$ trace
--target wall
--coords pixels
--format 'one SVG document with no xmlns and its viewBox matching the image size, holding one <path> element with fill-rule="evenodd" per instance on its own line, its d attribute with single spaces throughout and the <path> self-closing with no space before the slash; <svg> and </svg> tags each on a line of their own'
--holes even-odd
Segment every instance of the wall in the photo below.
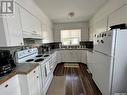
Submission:
<svg viewBox="0 0 127 95">
<path fill-rule="evenodd" d="M 97 12 L 90 21 L 90 34 L 89 39 L 92 40 L 93 40 L 93 35 L 96 33 L 103 32 L 109 30 L 109 27 L 112 25 L 123 23 L 127 23 L 127 0 L 109 0 L 106 5 Z"/>
<path fill-rule="evenodd" d="M 88 41 L 89 34 L 88 29 L 88 23 L 86 22 L 79 22 L 75 23 L 67 23 L 59 24 L 55 24 L 53 25 L 54 29 L 53 35 L 54 33 L 53 37 L 54 35 L 54 41 L 56 42 L 60 42 L 61 40 L 61 38 L 60 31 L 66 29 L 64 30 L 69 29 L 81 29 L 81 40 L 84 41 Z"/>
</svg>

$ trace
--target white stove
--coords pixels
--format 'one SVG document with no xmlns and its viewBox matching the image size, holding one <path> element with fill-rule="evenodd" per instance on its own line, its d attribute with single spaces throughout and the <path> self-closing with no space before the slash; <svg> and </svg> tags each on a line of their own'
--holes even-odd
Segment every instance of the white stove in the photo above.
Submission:
<svg viewBox="0 0 127 95">
<path fill-rule="evenodd" d="M 24 63 L 24 64 L 28 63 L 33 64 L 37 64 L 38 63 L 40 65 L 41 75 L 42 80 L 41 81 L 43 92 L 44 93 L 45 93 L 44 95 L 46 94 L 46 93 L 53 78 L 53 73 L 52 73 L 50 68 L 51 68 L 49 64 L 50 64 L 49 59 L 50 59 L 49 54 L 38 54 L 38 49 L 36 48 L 31 48 L 33 49 L 28 49 L 16 52 L 16 62 L 20 64 L 20 63 Z"/>
<path fill-rule="evenodd" d="M 33 49 L 28 49 L 16 52 L 16 62 L 19 63 L 38 63 L 42 62 L 45 58 L 49 56 L 49 54 L 43 54 L 45 55 L 41 54 L 38 54 L 38 49 L 36 48 L 31 48 Z"/>
</svg>

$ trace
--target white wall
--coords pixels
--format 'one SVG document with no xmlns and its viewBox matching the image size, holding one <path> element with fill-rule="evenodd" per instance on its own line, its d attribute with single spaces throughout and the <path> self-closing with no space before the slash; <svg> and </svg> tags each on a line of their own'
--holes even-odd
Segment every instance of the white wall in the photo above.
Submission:
<svg viewBox="0 0 127 95">
<path fill-rule="evenodd" d="M 66 29 L 64 30 L 69 29 L 81 29 L 81 40 L 84 41 L 88 41 L 89 37 L 88 27 L 88 23 L 86 22 L 79 22 L 75 23 L 67 23 L 59 24 L 55 24 L 53 25 L 54 29 L 54 33 L 53 31 L 54 35 L 54 41 L 56 42 L 60 42 L 61 40 L 61 38 L 60 31 Z"/>
<path fill-rule="evenodd" d="M 109 28 L 109 26 L 122 23 L 127 23 L 127 0 L 109 0 L 106 5 L 97 12 L 90 21 L 90 40 L 93 40 L 93 36 L 95 33 L 104 32 L 102 31 L 107 31 Z"/>
</svg>

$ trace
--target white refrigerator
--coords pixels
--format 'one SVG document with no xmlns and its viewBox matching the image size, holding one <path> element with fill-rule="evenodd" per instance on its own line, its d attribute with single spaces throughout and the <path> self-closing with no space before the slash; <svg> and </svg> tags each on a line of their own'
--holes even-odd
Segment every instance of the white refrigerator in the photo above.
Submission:
<svg viewBox="0 0 127 95">
<path fill-rule="evenodd" d="M 104 95 L 127 95 L 127 94 L 114 94 L 117 93 L 127 93 L 127 30 L 122 30 L 116 29 L 118 30 L 113 30 L 101 33 L 94 35 L 94 44 L 93 59 L 92 69 L 93 79 L 102 93 Z"/>
</svg>

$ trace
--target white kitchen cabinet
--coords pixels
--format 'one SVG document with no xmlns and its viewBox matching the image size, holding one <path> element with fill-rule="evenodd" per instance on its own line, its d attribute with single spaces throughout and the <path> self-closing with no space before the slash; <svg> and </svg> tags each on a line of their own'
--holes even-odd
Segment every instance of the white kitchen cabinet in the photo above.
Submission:
<svg viewBox="0 0 127 95">
<path fill-rule="evenodd" d="M 95 72 L 93 70 L 94 65 L 93 56 L 93 52 L 87 51 L 87 65 L 90 72 L 91 73 Z"/>
<path fill-rule="evenodd" d="M 81 60 L 81 54 L 80 50 L 71 50 L 70 52 L 71 60 L 69 61 L 74 62 L 80 62 Z"/>
<path fill-rule="evenodd" d="M 102 32 L 107 31 L 107 19 L 108 21 L 107 17 L 104 18 L 95 23 L 94 27 L 93 28 L 93 35 L 94 37 L 96 33 L 98 33 Z"/>
<path fill-rule="evenodd" d="M 23 41 L 22 28 L 20 18 L 20 12 L 19 7 L 16 3 L 15 5 L 15 9 L 14 14 L 10 15 L 9 14 L 5 16 L 5 15 L 1 17 L 0 18 L 0 27 L 1 31 L 0 32 L 1 32 L 0 39 L 0 45 L 1 47 L 10 46 L 19 46 L 23 45 Z"/>
<path fill-rule="evenodd" d="M 57 63 L 56 61 L 57 64 L 62 62 L 61 59 L 61 51 L 59 50 L 57 51 L 56 52 L 56 57 Z"/>
<path fill-rule="evenodd" d="M 43 39 L 43 43 L 48 43 L 53 42 L 53 35 L 52 28 L 50 26 L 43 24 L 42 25 L 42 33 Z"/>
<path fill-rule="evenodd" d="M 55 69 L 57 64 L 57 57 L 56 59 L 57 55 L 55 51 L 51 56 L 50 54 L 49 63 L 51 72 L 54 72 Z"/>
<path fill-rule="evenodd" d="M 21 20 L 23 31 L 23 37 L 26 38 L 41 38 L 42 34 L 41 33 L 42 30 L 41 29 L 41 26 L 42 28 L 40 20 L 34 16 L 28 11 L 24 8 L 22 7 L 20 7 L 20 12 Z"/>
<path fill-rule="evenodd" d="M 81 58 L 79 57 L 81 57 L 80 52 L 80 50 L 61 50 L 61 54 L 62 62 L 80 62 Z"/>
<path fill-rule="evenodd" d="M 20 88 L 19 80 L 18 79 L 18 75 L 17 75 L 13 77 L 8 80 L 2 84 L 0 86 L 0 95 L 21 95 Z"/>
<path fill-rule="evenodd" d="M 80 50 L 81 58 L 81 63 L 83 63 L 87 64 L 87 51 L 85 50 Z"/>
<path fill-rule="evenodd" d="M 121 10 L 119 10 L 113 13 L 109 16 L 108 27 L 109 30 L 110 28 L 110 26 L 116 25 L 122 23 L 121 21 L 122 17 L 121 19 L 122 16 L 120 15 L 123 15 Z"/>
<path fill-rule="evenodd" d="M 19 79 L 20 83 L 21 91 L 22 94 L 20 95 L 41 95 L 42 91 L 41 93 L 41 78 L 40 67 L 39 66 L 37 67 L 28 74 L 26 75 L 22 74 L 24 75 L 19 75 Z"/>
<path fill-rule="evenodd" d="M 115 11 L 110 15 L 109 15 L 108 28 L 109 30 L 110 28 L 110 26 L 119 24 L 124 23 L 126 23 L 127 25 L 127 5 L 124 6 L 119 9 Z"/>
<path fill-rule="evenodd" d="M 61 58 L 62 60 L 60 61 L 65 62 L 70 62 L 71 60 L 70 50 L 61 50 Z"/>
</svg>

